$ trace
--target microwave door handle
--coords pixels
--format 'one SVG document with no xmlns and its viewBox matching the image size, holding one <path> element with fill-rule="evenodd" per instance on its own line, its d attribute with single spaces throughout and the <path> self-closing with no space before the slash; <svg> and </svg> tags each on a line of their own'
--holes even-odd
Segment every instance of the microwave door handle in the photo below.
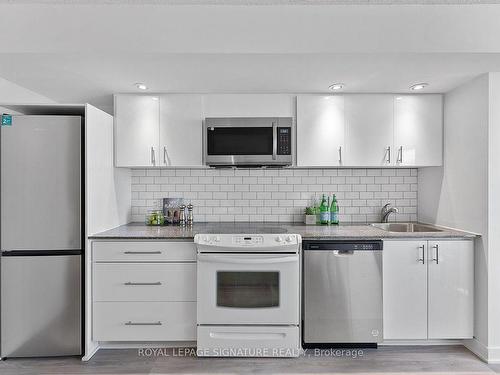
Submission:
<svg viewBox="0 0 500 375">
<path fill-rule="evenodd" d="M 272 159 L 275 160 L 277 159 L 277 125 L 275 121 L 272 122 L 273 140 L 273 152 Z"/>
<path fill-rule="evenodd" d="M 198 261 L 212 263 L 237 264 L 272 264 L 281 263 L 296 262 L 299 260 L 298 255 L 285 256 L 273 257 L 242 257 L 238 256 L 234 257 L 228 256 L 220 256 L 212 255 L 198 254 Z"/>
</svg>

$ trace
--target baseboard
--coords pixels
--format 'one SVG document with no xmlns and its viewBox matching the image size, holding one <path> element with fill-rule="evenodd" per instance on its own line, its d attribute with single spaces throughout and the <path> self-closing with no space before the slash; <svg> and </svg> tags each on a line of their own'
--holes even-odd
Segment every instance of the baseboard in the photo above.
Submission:
<svg viewBox="0 0 500 375">
<path fill-rule="evenodd" d="M 99 349 L 130 349 L 153 348 L 167 348 L 190 347 L 196 347 L 196 341 L 171 341 L 169 342 L 99 342 Z"/>
<path fill-rule="evenodd" d="M 85 361 L 89 361 L 95 354 L 99 349 L 99 345 L 95 344 L 92 347 L 88 348 L 87 347 L 86 354 L 82 357 L 82 361 L 87 362 Z"/>
<path fill-rule="evenodd" d="M 490 364 L 500 364 L 500 347 L 487 347 L 475 338 L 464 340 L 387 340 L 379 344 L 379 346 L 419 346 L 442 345 L 463 345 L 482 360 Z M 196 341 L 183 341 L 181 342 L 100 342 L 88 350 L 82 361 L 87 361 L 91 359 L 99 349 L 130 349 L 155 348 L 196 347 Z"/>
<path fill-rule="evenodd" d="M 481 342 L 474 338 L 469 340 L 463 340 L 463 345 L 476 355 L 482 360 L 490 364 L 500 364 L 500 347 L 488 347 Z"/>
<path fill-rule="evenodd" d="M 431 340 L 424 339 L 420 340 L 386 340 L 379 344 L 379 346 L 421 346 L 442 345 L 463 345 L 463 340 L 454 340 L 450 339 L 446 340 Z"/>
<path fill-rule="evenodd" d="M 491 364 L 500 364 L 500 347 L 489 347 L 488 350 L 488 363 Z"/>
</svg>

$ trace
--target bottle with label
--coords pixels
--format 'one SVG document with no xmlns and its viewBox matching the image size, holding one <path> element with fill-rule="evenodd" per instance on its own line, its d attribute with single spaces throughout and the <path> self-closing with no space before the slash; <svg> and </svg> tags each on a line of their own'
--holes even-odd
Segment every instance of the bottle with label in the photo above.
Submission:
<svg viewBox="0 0 500 375">
<path fill-rule="evenodd" d="M 339 208 L 335 194 L 333 194 L 330 209 L 330 220 L 331 224 L 338 225 L 339 223 L 338 215 L 339 213 Z"/>
<path fill-rule="evenodd" d="M 316 192 L 313 197 L 313 199 L 312 206 L 314 211 L 314 215 L 316 215 L 316 224 L 319 224 L 320 222 L 320 211 L 319 209 L 320 205 L 316 195 Z"/>
<path fill-rule="evenodd" d="M 328 225 L 330 222 L 330 210 L 325 195 L 323 194 L 320 206 L 320 224 L 324 225 Z"/>
</svg>

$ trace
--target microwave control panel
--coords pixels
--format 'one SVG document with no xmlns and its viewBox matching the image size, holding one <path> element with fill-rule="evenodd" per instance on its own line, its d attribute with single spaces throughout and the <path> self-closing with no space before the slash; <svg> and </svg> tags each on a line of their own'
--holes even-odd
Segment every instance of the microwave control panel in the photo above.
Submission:
<svg viewBox="0 0 500 375">
<path fill-rule="evenodd" d="M 280 155 L 290 155 L 291 153 L 291 127 L 279 127 L 277 128 L 278 136 L 278 147 L 277 154 Z"/>
</svg>

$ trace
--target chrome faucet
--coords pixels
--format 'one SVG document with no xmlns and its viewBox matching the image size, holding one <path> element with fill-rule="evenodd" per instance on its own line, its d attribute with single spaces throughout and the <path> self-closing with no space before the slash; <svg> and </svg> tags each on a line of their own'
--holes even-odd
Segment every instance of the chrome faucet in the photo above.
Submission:
<svg viewBox="0 0 500 375">
<path fill-rule="evenodd" d="M 386 223 L 388 222 L 388 217 L 389 219 L 390 214 L 399 212 L 397 208 L 395 207 L 391 207 L 391 203 L 388 203 L 382 207 L 381 212 L 381 222 Z"/>
</svg>

